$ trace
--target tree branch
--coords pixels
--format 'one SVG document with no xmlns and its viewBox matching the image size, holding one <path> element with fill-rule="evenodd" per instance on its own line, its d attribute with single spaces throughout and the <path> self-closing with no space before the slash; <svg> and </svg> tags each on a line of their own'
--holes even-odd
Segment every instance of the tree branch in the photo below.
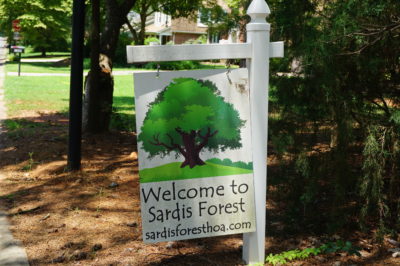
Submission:
<svg viewBox="0 0 400 266">
<path fill-rule="evenodd" d="M 371 103 L 375 105 L 380 109 L 384 111 L 387 116 L 390 117 L 391 115 L 389 110 L 385 101 L 383 101 L 385 106 L 380 105 L 380 104 L 373 100 L 371 100 Z"/>
<path fill-rule="evenodd" d="M 165 143 L 161 142 L 159 139 L 159 134 L 155 135 L 153 137 L 154 143 L 153 141 L 149 141 L 149 143 L 155 146 L 162 146 L 168 149 L 168 151 L 171 151 L 175 149 L 175 147 L 174 146 L 170 146 Z"/>
<path fill-rule="evenodd" d="M 128 27 L 135 41 L 136 43 L 138 39 L 137 31 L 136 33 L 136 31 L 132 26 L 130 23 L 130 22 L 126 16 L 126 20 L 125 23 Z"/>
<path fill-rule="evenodd" d="M 196 150 L 199 151 L 203 148 L 208 144 L 208 140 L 214 136 L 218 133 L 218 130 L 215 130 L 215 131 L 211 133 L 211 129 L 208 127 L 206 135 L 204 136 L 201 135 L 200 131 L 197 132 L 197 135 L 203 140 L 200 144 L 196 146 Z"/>
<path fill-rule="evenodd" d="M 170 145 L 174 147 L 179 150 L 180 153 L 186 157 L 187 155 L 186 151 L 179 145 L 174 142 L 172 136 L 169 134 L 167 134 L 167 135 L 170 140 Z"/>
</svg>

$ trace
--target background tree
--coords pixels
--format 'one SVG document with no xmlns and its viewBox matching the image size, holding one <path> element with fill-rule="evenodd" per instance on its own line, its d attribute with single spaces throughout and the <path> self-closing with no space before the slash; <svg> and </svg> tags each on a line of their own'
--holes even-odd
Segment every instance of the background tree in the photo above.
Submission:
<svg viewBox="0 0 400 266">
<path fill-rule="evenodd" d="M 398 171 L 399 153 L 399 86 L 400 82 L 399 56 L 400 32 L 400 2 L 395 0 L 381 1 L 342 0 L 336 1 L 272 0 L 268 2 L 273 12 L 269 19 L 272 23 L 273 35 L 272 40 L 286 40 L 286 59 L 279 62 L 272 61 L 272 70 L 278 72 L 291 72 L 291 74 L 272 78 L 271 103 L 271 112 L 275 114 L 275 119 L 271 119 L 270 134 L 277 151 L 292 153 L 295 163 L 292 168 L 287 166 L 287 177 L 282 176 L 281 181 L 283 186 L 294 186 L 289 190 L 293 200 L 289 210 L 306 223 L 315 218 L 318 198 L 329 197 L 331 202 L 329 215 L 322 217 L 320 223 L 328 225 L 326 229 L 334 231 L 344 225 L 357 208 L 362 210 L 361 217 L 379 217 L 378 222 L 382 232 L 398 232 L 400 228 L 395 221 L 399 219 L 399 176 L 394 172 Z M 330 139 L 329 152 L 315 152 L 315 147 L 321 144 L 327 133 Z M 359 203 L 352 211 L 349 207 L 348 203 L 354 200 Z M 305 139 L 298 131 L 307 132 L 310 137 Z M 328 183 L 332 192 L 327 192 L 326 184 Z M 294 168 L 296 175 L 288 174 Z"/>
<path fill-rule="evenodd" d="M 247 16 L 246 12 L 252 0 L 224 0 L 225 5 L 221 6 L 218 2 L 212 2 L 207 4 L 209 5 L 204 5 L 201 9 L 202 19 L 201 17 L 202 22 L 208 26 L 208 32 L 213 35 L 219 35 L 219 36 L 228 34 L 231 30 L 235 30 L 239 31 L 239 42 L 246 42 L 246 25 L 249 21 L 249 17 Z"/>
<path fill-rule="evenodd" d="M 123 0 L 118 1 L 112 0 L 105 0 L 99 3 L 103 5 L 104 15 L 103 13 L 104 24 L 100 26 L 100 38 L 94 37 L 98 40 L 99 46 L 97 58 L 100 58 L 99 67 L 93 66 L 85 81 L 85 97 L 83 105 L 83 127 L 85 131 L 92 133 L 100 133 L 108 130 L 112 112 L 113 94 L 114 83 L 112 75 L 112 59 L 114 58 L 122 25 L 126 23 L 126 17 L 135 4 L 136 0 Z M 100 19 L 93 17 L 94 22 L 93 25 L 97 24 Z M 97 56 L 92 54 L 91 56 Z"/>
<path fill-rule="evenodd" d="M 53 0 L 49 1 L 41 0 L 26 1 L 18 0 L 0 0 L 0 15 L 3 19 L 0 25 L 7 34 L 9 43 L 12 43 L 12 20 L 19 19 L 21 27 L 21 34 L 24 38 L 24 42 L 33 46 L 36 50 L 41 51 L 43 56 L 45 56 L 47 50 L 63 50 L 69 47 L 68 43 L 70 38 L 70 30 L 72 10 L 72 0 L 68 0 L 64 1 L 60 0 Z"/>
<path fill-rule="evenodd" d="M 96 71 L 99 78 L 95 81 L 91 78 L 93 71 L 87 76 L 85 88 L 85 95 L 83 115 L 84 128 L 87 132 L 96 133 L 100 133 L 108 130 L 112 114 L 113 92 L 114 85 L 112 76 L 113 60 L 115 57 L 116 50 L 120 34 L 121 27 L 127 22 L 127 15 L 135 5 L 142 3 L 138 0 L 104 0 L 104 24 L 101 31 L 99 55 L 100 59 L 100 67 Z M 159 5 L 166 3 L 161 10 L 175 17 L 186 16 L 196 10 L 201 0 L 192 1 L 170 0 L 168 1 L 158 1 Z M 91 82 L 97 82 L 96 86 Z"/>
<path fill-rule="evenodd" d="M 234 108 L 232 104 L 226 102 L 219 92 L 215 85 L 208 81 L 200 81 L 190 78 L 177 78 L 161 92 L 160 92 L 155 101 L 151 103 L 142 126 L 138 139 L 143 144 L 143 149 L 150 153 L 150 157 L 159 156 L 164 156 L 172 152 L 182 155 L 185 159 L 180 168 L 187 166 L 191 168 L 205 164 L 200 157 L 200 153 L 204 149 L 215 151 L 229 149 L 236 149 L 241 147 L 240 129 L 244 123 L 240 118 L 238 113 Z"/>
</svg>

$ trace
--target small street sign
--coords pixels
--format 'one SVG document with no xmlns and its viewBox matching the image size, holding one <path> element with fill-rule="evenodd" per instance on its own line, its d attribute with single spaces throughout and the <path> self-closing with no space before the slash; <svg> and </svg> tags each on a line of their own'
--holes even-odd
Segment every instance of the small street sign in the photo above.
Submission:
<svg viewBox="0 0 400 266">
<path fill-rule="evenodd" d="M 25 47 L 23 46 L 19 46 L 13 45 L 15 46 L 11 46 L 11 51 L 16 54 L 18 54 L 18 76 L 22 75 L 21 74 L 21 54 L 24 53 Z"/>
<path fill-rule="evenodd" d="M 22 38 L 19 32 L 14 32 L 13 39 L 17 41 L 22 39 Z"/>
<path fill-rule="evenodd" d="M 25 47 L 23 46 L 11 46 L 12 51 L 15 53 L 24 53 Z"/>
<path fill-rule="evenodd" d="M 21 29 L 20 24 L 20 20 L 16 19 L 12 21 L 12 27 L 14 32 L 19 32 Z"/>
</svg>

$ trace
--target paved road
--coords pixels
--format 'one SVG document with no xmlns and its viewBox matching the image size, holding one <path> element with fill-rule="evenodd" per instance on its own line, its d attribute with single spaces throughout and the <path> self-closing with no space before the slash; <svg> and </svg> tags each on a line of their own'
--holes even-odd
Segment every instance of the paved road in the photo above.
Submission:
<svg viewBox="0 0 400 266">
<path fill-rule="evenodd" d="M 5 213 L 1 211 L 1 205 L 0 208 L 0 266 L 29 266 L 26 253 L 19 241 L 15 240 L 9 230 L 9 225 L 7 217 Z M 0 38 L 0 134 L 2 134 L 2 128 L 1 126 L 2 122 L 6 117 L 6 111 L 4 103 L 4 93 L 3 89 L 4 79 L 4 66 L 7 49 L 2 48 L 5 43 L 5 38 Z M 0 179 L 5 177 L 2 174 L 2 169 L 0 169 Z M 3 144 L 0 142 L 0 149 Z"/>
</svg>

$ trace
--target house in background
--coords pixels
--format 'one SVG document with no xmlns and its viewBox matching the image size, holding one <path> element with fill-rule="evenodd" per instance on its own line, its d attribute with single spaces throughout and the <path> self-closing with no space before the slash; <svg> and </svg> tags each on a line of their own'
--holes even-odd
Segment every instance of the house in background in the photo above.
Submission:
<svg viewBox="0 0 400 266">
<path fill-rule="evenodd" d="M 165 44 L 169 43 L 176 44 L 182 44 L 190 40 L 195 40 L 202 36 L 207 37 L 207 43 L 217 43 L 221 41 L 231 43 L 237 41 L 237 34 L 234 32 L 228 36 L 223 36 L 227 40 L 222 40 L 221 36 L 217 35 L 210 36 L 207 32 L 208 27 L 201 22 L 199 13 L 195 18 L 182 18 L 172 19 L 171 16 L 156 11 L 152 16 L 148 18 L 146 28 L 146 37 L 155 37 L 159 39 L 160 44 Z M 227 7 L 222 0 L 218 0 L 220 5 L 227 9 Z M 131 19 L 135 22 L 135 14 L 131 14 Z"/>
<path fill-rule="evenodd" d="M 191 18 L 183 18 L 171 19 L 171 16 L 164 14 L 160 12 L 155 12 L 152 16 L 148 18 L 146 29 L 146 37 L 154 37 L 158 38 L 161 44 L 173 43 L 174 44 L 180 44 L 184 43 L 189 40 L 198 39 L 201 35 L 207 36 L 207 26 L 203 24 L 198 20 Z"/>
</svg>

